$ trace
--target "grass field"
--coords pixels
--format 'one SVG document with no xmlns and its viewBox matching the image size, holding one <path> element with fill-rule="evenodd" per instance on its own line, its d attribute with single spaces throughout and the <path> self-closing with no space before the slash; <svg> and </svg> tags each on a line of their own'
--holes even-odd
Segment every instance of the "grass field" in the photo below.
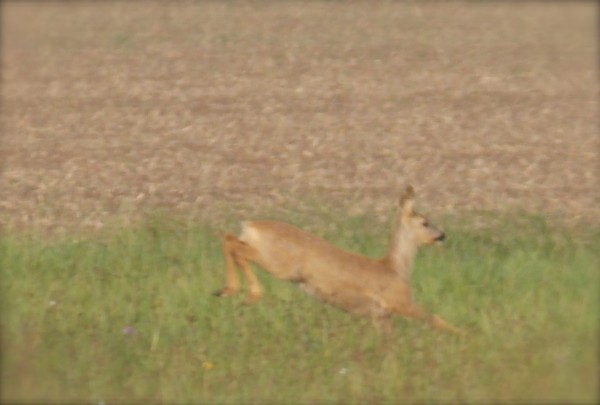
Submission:
<svg viewBox="0 0 600 405">
<path fill-rule="evenodd" d="M 413 321 L 398 319 L 391 334 L 380 332 L 366 319 L 358 318 L 317 301 L 288 284 L 258 273 L 268 292 L 262 302 L 250 306 L 243 303 L 243 296 L 219 300 L 210 293 L 223 285 L 223 265 L 217 232 L 202 225 L 158 215 L 132 226 L 115 225 L 100 235 L 79 238 L 65 237 L 55 241 L 29 236 L 3 236 L 0 242 L 0 263 L 3 275 L 3 401 L 85 401 L 110 403 L 149 400 L 160 403 L 411 403 L 594 402 L 598 395 L 597 330 L 598 247 L 600 240 L 598 228 L 575 231 L 547 224 L 542 217 L 525 216 L 498 221 L 498 225 L 471 231 L 454 218 L 443 221 L 450 238 L 444 248 L 424 249 L 417 259 L 413 282 L 418 301 L 469 332 L 460 338 L 435 332 Z M 382 254 L 388 230 L 364 216 L 331 222 L 333 216 L 322 213 L 320 218 L 294 218 L 342 247 L 371 255 Z M 314 224 L 329 223 L 327 229 Z"/>
</svg>

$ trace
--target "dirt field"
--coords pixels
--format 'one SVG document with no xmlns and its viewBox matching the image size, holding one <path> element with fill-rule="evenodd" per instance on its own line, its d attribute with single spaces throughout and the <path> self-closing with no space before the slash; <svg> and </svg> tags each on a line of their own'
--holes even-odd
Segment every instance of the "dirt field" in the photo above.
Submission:
<svg viewBox="0 0 600 405">
<path fill-rule="evenodd" d="M 0 223 L 27 228 L 96 228 L 113 218 L 162 207 L 209 219 L 228 209 L 241 216 L 278 207 L 291 208 L 308 197 L 336 204 L 347 213 L 387 212 L 404 183 L 413 182 L 421 196 L 421 208 L 434 213 L 519 209 L 598 223 L 600 216 L 598 185 L 598 72 L 596 4 L 492 2 L 488 4 L 425 2 L 176 2 L 172 4 L 109 2 L 3 3 L 2 174 L 0 181 Z"/>
</svg>

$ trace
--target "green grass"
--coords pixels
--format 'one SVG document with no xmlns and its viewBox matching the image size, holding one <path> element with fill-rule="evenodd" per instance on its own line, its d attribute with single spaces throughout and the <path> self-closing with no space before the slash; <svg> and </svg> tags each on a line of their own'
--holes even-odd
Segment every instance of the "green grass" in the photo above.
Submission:
<svg viewBox="0 0 600 405">
<path fill-rule="evenodd" d="M 445 223 L 449 239 L 444 249 L 430 248 L 420 252 L 412 279 L 417 301 L 469 333 L 460 338 L 436 332 L 414 321 L 397 319 L 392 334 L 378 332 L 368 319 L 357 318 L 305 295 L 293 286 L 259 273 L 267 294 L 258 305 L 244 305 L 242 296 L 220 300 L 211 293 L 223 285 L 223 265 L 217 233 L 204 226 L 155 218 L 137 226 L 117 227 L 96 236 L 50 240 L 28 235 L 7 234 L 0 238 L 0 262 L 2 274 L 2 401 L 105 401 L 144 401 L 176 403 L 407 403 L 597 402 L 598 262 L 599 230 L 575 231 L 548 225 L 542 217 L 526 217 L 498 222 L 496 226 L 474 230 L 450 217 Z M 387 227 L 375 226 L 366 218 L 334 222 L 320 233 L 340 246 L 370 255 L 381 254 L 387 239 Z"/>
</svg>

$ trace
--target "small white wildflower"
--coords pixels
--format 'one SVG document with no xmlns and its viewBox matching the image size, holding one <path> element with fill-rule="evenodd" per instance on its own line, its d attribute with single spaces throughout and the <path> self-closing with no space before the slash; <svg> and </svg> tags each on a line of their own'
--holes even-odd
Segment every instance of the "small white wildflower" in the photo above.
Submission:
<svg viewBox="0 0 600 405">
<path fill-rule="evenodd" d="M 48 305 L 52 307 L 53 306 L 54 306 L 58 303 L 54 300 L 50 300 L 48 303 Z"/>
<path fill-rule="evenodd" d="M 347 370 L 348 372 L 347 368 L 344 367 L 339 370 L 339 374 L 343 375 L 347 374 Z"/>
</svg>

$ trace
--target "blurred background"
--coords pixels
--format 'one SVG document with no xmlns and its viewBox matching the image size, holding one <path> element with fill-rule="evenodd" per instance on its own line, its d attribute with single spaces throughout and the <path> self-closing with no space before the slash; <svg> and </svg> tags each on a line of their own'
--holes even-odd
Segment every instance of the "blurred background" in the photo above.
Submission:
<svg viewBox="0 0 600 405">
<path fill-rule="evenodd" d="M 0 222 L 11 227 L 53 229 L 100 228 L 111 218 L 132 217 L 148 210 L 164 209 L 211 222 L 225 215 L 243 216 L 299 208 L 306 200 L 327 202 L 354 216 L 372 212 L 383 219 L 406 182 L 415 185 L 423 211 L 434 214 L 521 209 L 574 221 L 598 222 L 598 77 L 597 6 L 592 2 L 277 2 L 211 2 L 2 2 L 2 176 L 0 180 Z"/>
</svg>

